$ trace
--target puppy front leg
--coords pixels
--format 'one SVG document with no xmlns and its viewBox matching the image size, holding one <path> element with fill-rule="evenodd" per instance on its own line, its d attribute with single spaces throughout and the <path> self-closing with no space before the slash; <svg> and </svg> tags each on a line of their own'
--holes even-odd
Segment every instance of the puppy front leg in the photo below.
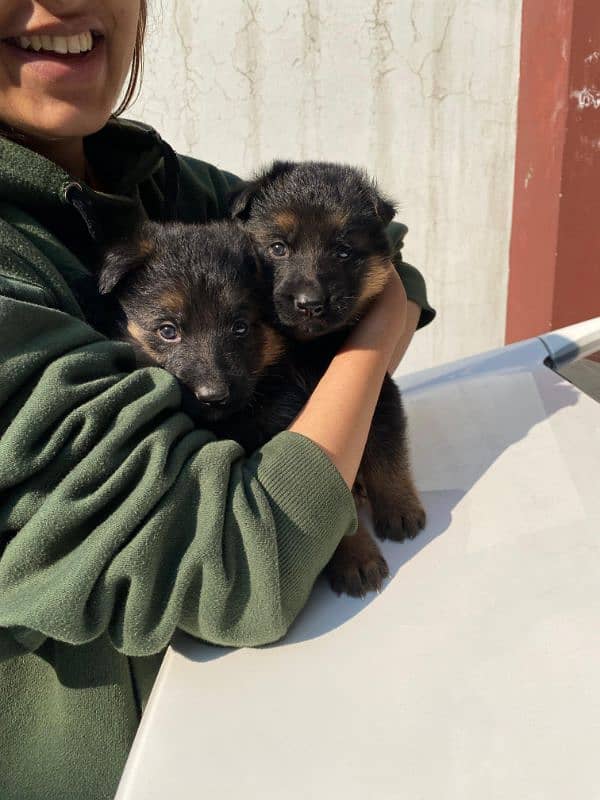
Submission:
<svg viewBox="0 0 600 800">
<path fill-rule="evenodd" d="M 412 478 L 406 452 L 392 454 L 388 453 L 381 457 L 373 464 L 363 462 L 363 467 L 367 492 L 372 511 L 374 528 L 379 538 L 401 541 L 407 538 L 412 539 L 424 528 L 426 521 L 426 513 L 422 505 Z"/>
<path fill-rule="evenodd" d="M 399 391 L 389 376 L 384 382 L 372 424 L 360 469 L 361 475 L 372 510 L 375 530 L 379 538 L 401 541 L 407 538 L 413 539 L 425 525 L 426 515 L 412 478 L 406 434 L 406 420 Z"/>
<path fill-rule="evenodd" d="M 389 568 L 377 544 L 362 522 L 359 515 L 359 523 L 357 531 L 353 536 L 344 536 L 325 569 L 325 573 L 333 590 L 338 594 L 344 593 L 354 597 L 364 597 L 368 591 L 380 591 L 384 581 L 389 575 Z"/>
</svg>

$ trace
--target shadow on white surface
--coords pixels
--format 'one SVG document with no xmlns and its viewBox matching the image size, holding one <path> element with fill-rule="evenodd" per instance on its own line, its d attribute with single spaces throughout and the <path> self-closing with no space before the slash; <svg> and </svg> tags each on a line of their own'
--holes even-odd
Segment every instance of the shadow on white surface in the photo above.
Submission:
<svg viewBox="0 0 600 800">
<path fill-rule="evenodd" d="M 385 593 L 395 580 L 401 580 L 400 569 L 434 540 L 446 532 L 450 526 L 453 509 L 463 496 L 463 492 L 451 490 L 422 492 L 421 497 L 428 514 L 427 527 L 413 540 L 400 543 L 382 542 L 382 548 L 390 570 L 390 577 L 386 582 L 380 594 L 371 593 L 361 600 L 344 595 L 338 596 L 332 592 L 325 578 L 321 576 L 317 581 L 307 604 L 283 639 L 266 647 L 281 647 L 320 637 L 339 627 L 363 611 Z M 191 660 L 202 663 L 222 657 L 232 652 L 234 648 L 222 648 L 209 645 L 199 648 L 197 641 L 185 634 L 179 634 L 175 646 L 177 650 Z"/>
<path fill-rule="evenodd" d="M 465 499 L 468 505 L 473 487 L 489 494 L 488 511 L 482 518 L 482 530 L 471 531 L 469 535 L 479 538 L 475 547 L 492 547 L 501 541 L 509 543 L 521 526 L 527 526 L 528 505 L 546 504 L 551 514 L 553 502 L 567 508 L 557 495 L 555 482 L 567 489 L 562 476 L 555 475 L 555 481 L 538 480 L 535 474 L 544 458 L 554 455 L 557 444 L 547 425 L 540 425 L 558 412 L 578 402 L 579 392 L 542 364 L 534 374 L 518 363 L 505 365 L 505 370 L 488 370 L 488 362 L 482 359 L 482 369 L 473 370 L 470 364 L 461 365 L 422 384 L 418 378 L 403 390 L 409 421 L 416 479 L 428 517 L 426 528 L 414 540 L 401 543 L 384 542 L 382 548 L 390 569 L 390 576 L 381 593 L 358 599 L 333 594 L 323 577 L 318 579 L 309 600 L 286 636 L 269 647 L 281 647 L 320 637 L 340 627 L 378 601 L 395 582 L 402 579 L 402 568 L 449 529 L 455 510 Z M 199 647 L 198 642 L 182 634 L 174 642 L 175 649 L 193 661 L 206 662 L 228 655 L 233 649 L 207 645 Z M 457 537 L 466 535 L 458 525 L 456 547 L 469 547 Z M 505 492 L 513 494 L 512 506 L 506 503 Z M 522 514 L 518 524 L 512 524 L 511 515 Z M 494 474 L 490 480 L 486 475 L 493 466 Z M 457 488 L 439 488 L 453 483 Z M 494 359 L 490 356 L 489 363 L 493 367 Z"/>
<path fill-rule="evenodd" d="M 417 555 L 432 542 L 447 531 L 450 526 L 453 507 L 465 496 L 463 492 L 450 490 L 422 492 L 421 497 L 428 514 L 427 527 L 415 539 L 400 543 L 386 542 L 382 543 L 382 548 L 390 570 L 390 575 L 380 594 L 372 593 L 361 599 L 334 595 L 324 577 L 319 578 L 307 605 L 300 614 L 283 641 L 272 646 L 293 644 L 322 636 L 344 624 L 349 620 L 362 612 L 390 589 L 396 580 L 402 580 L 401 568 Z"/>
<path fill-rule="evenodd" d="M 599 615 L 600 552 L 597 533 L 600 517 L 598 404 L 542 365 L 549 352 L 537 340 L 411 378 L 405 387 L 415 478 L 429 515 L 427 527 L 414 542 L 382 545 L 392 573 L 381 594 L 357 600 L 336 597 L 321 579 L 288 635 L 274 646 L 230 651 L 180 637 L 169 653 L 131 754 L 123 798 L 195 797 L 200 763 L 203 783 L 216 797 L 289 798 L 345 797 L 418 798 L 592 798 L 598 785 L 597 732 L 600 707 L 597 676 L 600 670 Z"/>
</svg>

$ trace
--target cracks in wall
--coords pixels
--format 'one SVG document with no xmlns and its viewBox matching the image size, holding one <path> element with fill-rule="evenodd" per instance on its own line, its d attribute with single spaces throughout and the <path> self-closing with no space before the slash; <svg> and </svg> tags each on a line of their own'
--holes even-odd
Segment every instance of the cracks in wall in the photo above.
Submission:
<svg viewBox="0 0 600 800">
<path fill-rule="evenodd" d="M 452 356 L 455 339 L 449 320 L 461 315 L 474 294 L 486 305 L 502 294 L 490 284 L 498 284 L 505 264 L 511 193 L 521 0 L 489 5 L 483 0 L 369 0 L 336 5 L 330 0 L 299 0 L 285 5 L 272 0 L 235 0 L 216 9 L 203 0 L 162 1 L 165 20 L 148 48 L 148 74 L 136 115 L 154 125 L 178 147 L 246 175 L 262 160 L 275 155 L 344 157 L 367 164 L 404 206 L 401 218 L 411 226 L 406 255 L 427 274 L 433 299 L 448 310 L 422 339 L 423 354 L 439 360 Z M 462 293 L 456 285 L 464 265 L 472 264 L 484 253 L 489 280 L 478 273 Z M 575 95 L 570 104 L 587 103 L 583 114 L 598 115 L 594 97 Z M 472 333 L 477 346 L 492 346 L 490 326 Z M 594 70 L 600 62 L 600 48 L 588 47 L 586 66 Z M 596 84 L 584 78 L 571 87 L 579 90 Z M 598 153 L 600 136 L 585 145 Z"/>
<path fill-rule="evenodd" d="M 175 0 L 173 15 L 174 31 L 180 46 L 180 51 L 183 56 L 183 65 L 185 80 L 182 87 L 181 96 L 182 103 L 179 112 L 181 119 L 187 121 L 184 127 L 184 136 L 188 150 L 197 149 L 200 143 L 198 135 L 199 107 L 197 100 L 198 96 L 207 93 L 201 89 L 203 77 L 196 67 L 192 58 L 193 48 L 189 42 L 189 38 L 194 27 L 189 17 L 189 5 L 179 0 Z"/>
<path fill-rule="evenodd" d="M 434 47 L 427 51 L 417 66 L 413 65 L 410 60 L 404 59 L 409 70 L 419 79 L 420 90 L 423 100 L 431 99 L 441 101 L 451 94 L 460 94 L 443 91 L 438 82 L 438 73 L 444 71 L 439 69 L 439 64 L 448 40 L 449 31 L 457 10 L 456 3 L 446 17 L 440 39 Z M 411 25 L 413 29 L 413 45 L 421 39 L 417 25 L 416 12 L 417 0 L 412 0 L 410 14 Z M 431 91 L 427 92 L 425 86 L 426 82 L 425 69 L 432 58 L 434 62 L 428 74 L 431 85 Z"/>
<path fill-rule="evenodd" d="M 319 0 L 303 0 L 302 11 L 302 57 L 296 63 L 302 67 L 302 101 L 300 105 L 300 116 L 298 122 L 298 136 L 300 153 L 302 158 L 312 157 L 316 158 L 320 157 L 322 144 L 321 137 L 321 125 L 322 101 L 320 75 L 321 63 L 321 31 L 322 23 Z"/>
<path fill-rule="evenodd" d="M 226 63 L 223 61 L 218 61 L 213 52 L 208 52 L 207 56 L 211 62 L 213 67 L 212 74 L 213 83 L 207 93 L 211 93 L 213 89 L 217 89 L 222 95 L 226 102 L 230 104 L 234 102 L 234 100 L 219 78 L 219 72 L 226 67 Z"/>
<path fill-rule="evenodd" d="M 439 104 L 449 98 L 466 97 L 476 104 L 495 107 L 499 104 L 514 106 L 515 102 L 514 96 L 508 99 L 496 95 L 488 97 L 477 96 L 474 91 L 475 73 L 470 75 L 466 88 L 454 90 L 446 89 L 442 83 L 444 77 L 452 74 L 456 61 L 456 57 L 452 47 L 448 48 L 451 37 L 452 28 L 460 5 L 456 3 L 445 18 L 438 42 L 423 55 L 415 65 L 415 59 L 403 58 L 403 61 L 412 74 L 418 79 L 421 97 L 424 101 L 431 100 Z M 421 6 L 420 0 L 411 0 L 410 19 L 413 32 L 413 44 L 429 38 L 419 30 L 416 8 Z M 509 55 L 515 51 L 515 42 L 504 43 L 494 42 L 493 52 L 506 51 Z M 450 61 L 446 63 L 447 54 Z"/>
<path fill-rule="evenodd" d="M 442 220 L 448 214 L 445 205 L 448 201 L 447 193 L 442 189 L 448 174 L 448 165 L 445 161 L 445 144 L 442 138 L 443 130 L 441 103 L 452 95 L 464 94 L 464 90 L 452 92 L 442 87 L 439 81 L 439 75 L 444 76 L 448 69 L 450 75 L 454 64 L 445 65 L 446 48 L 451 36 L 452 25 L 457 9 L 457 2 L 449 8 L 441 26 L 441 31 L 436 37 L 435 28 L 439 28 L 439 16 L 433 17 L 429 13 L 427 21 L 434 29 L 421 32 L 417 10 L 420 6 L 417 0 L 413 0 L 410 11 L 411 25 L 413 33 L 412 56 L 403 59 L 410 72 L 417 78 L 419 91 L 424 106 L 426 123 L 423 134 L 426 142 L 424 149 L 427 178 L 423 191 L 427 211 L 428 227 L 427 233 L 428 241 L 436 246 L 443 237 L 443 232 L 447 227 Z M 440 264 L 429 258 L 430 247 L 428 249 L 424 268 L 438 281 L 443 271 Z M 425 53 L 419 42 L 430 43 Z M 442 341 L 436 342 L 434 346 L 442 346 Z M 442 297 L 445 292 L 443 284 L 441 290 Z"/>
<path fill-rule="evenodd" d="M 261 97 L 260 90 L 261 80 L 258 55 L 261 51 L 261 33 L 258 19 L 260 11 L 260 0 L 241 0 L 242 16 L 245 21 L 243 26 L 236 35 L 236 45 L 233 57 L 234 69 L 245 81 L 247 85 L 246 100 L 247 104 L 246 127 L 247 132 L 244 143 L 244 162 L 259 163 L 261 154 Z"/>
<path fill-rule="evenodd" d="M 367 19 L 367 23 L 372 30 L 376 33 L 380 42 L 384 45 L 383 49 L 389 53 L 394 52 L 394 42 L 391 31 L 391 26 L 387 14 L 392 7 L 392 0 L 374 0 L 371 17 Z"/>
<path fill-rule="evenodd" d="M 240 15 L 243 22 L 235 37 L 235 45 L 232 55 L 232 62 L 235 72 L 243 79 L 246 109 L 246 113 L 236 117 L 245 122 L 246 132 L 243 141 L 243 159 L 245 164 L 256 165 L 262 161 L 264 112 L 264 74 L 267 67 L 269 51 L 264 45 L 265 40 L 276 36 L 286 28 L 290 15 L 290 9 L 286 10 L 281 21 L 276 25 L 268 27 L 261 22 L 264 18 L 268 19 L 271 13 L 271 7 L 268 2 L 263 4 L 260 0 L 240 0 Z"/>
<path fill-rule="evenodd" d="M 421 38 L 421 36 L 417 26 L 416 19 L 416 8 L 418 0 L 414 0 L 411 3 L 409 15 L 410 23 L 412 28 L 413 36 L 413 44 L 416 44 Z"/>
<path fill-rule="evenodd" d="M 303 0 L 302 12 L 304 41 L 304 60 L 308 61 L 311 55 L 320 53 L 320 28 L 322 23 L 318 0 Z"/>
<path fill-rule="evenodd" d="M 393 171 L 394 159 L 393 135 L 394 131 L 394 117 L 389 76 L 398 69 L 394 62 L 395 47 L 389 15 L 393 8 L 393 0 L 373 0 L 370 16 L 366 20 L 370 41 L 369 58 L 372 78 L 371 125 L 372 136 L 371 141 L 372 160 L 377 175 L 383 175 Z"/>
</svg>

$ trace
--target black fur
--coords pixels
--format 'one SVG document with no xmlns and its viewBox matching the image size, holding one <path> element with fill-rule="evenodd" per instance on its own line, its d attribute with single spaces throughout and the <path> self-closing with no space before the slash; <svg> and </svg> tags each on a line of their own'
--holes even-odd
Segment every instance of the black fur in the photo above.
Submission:
<svg viewBox="0 0 600 800">
<path fill-rule="evenodd" d="M 385 230 L 395 213 L 394 204 L 379 195 L 374 184 L 359 170 L 336 164 L 309 162 L 298 164 L 291 162 L 276 162 L 272 167 L 231 196 L 231 214 L 244 222 L 261 255 L 271 287 L 278 322 L 296 338 L 312 338 L 352 324 L 361 310 L 361 292 L 378 267 L 377 261 L 389 258 L 389 241 Z M 299 297 L 321 304 L 320 313 L 308 315 L 296 307 Z M 278 255 L 276 246 L 284 244 L 287 254 Z"/>
<path fill-rule="evenodd" d="M 232 211 L 239 221 L 192 225 L 146 223 L 134 240 L 109 249 L 99 276 L 100 290 L 117 303 L 119 311 L 111 334 L 132 340 L 142 363 L 158 363 L 177 377 L 184 386 L 184 408 L 218 436 L 234 438 L 248 450 L 255 449 L 289 426 L 309 397 L 347 333 L 367 305 L 370 283 L 389 267 L 389 243 L 384 229 L 394 213 L 392 205 L 377 194 L 375 187 L 362 173 L 334 165 L 280 163 L 232 197 Z M 398 539 L 415 536 L 424 522 L 424 513 L 410 485 L 403 410 L 396 385 L 388 378 L 384 383 L 360 471 L 374 510 L 374 519 L 380 535 Z M 295 252 L 285 263 L 269 251 L 275 215 L 291 211 L 297 223 L 290 246 Z M 339 573 L 330 577 L 334 586 L 356 594 L 379 588 L 388 568 L 379 553 L 384 569 L 347 578 Z M 289 292 L 306 292 L 315 287 L 323 297 L 322 312 L 296 314 L 289 306 Z M 175 327 L 179 340 L 164 341 L 160 331 L 165 324 Z M 233 330 L 241 320 L 249 326 L 243 335 Z M 352 253 L 340 259 L 339 246 L 350 248 Z M 206 388 L 213 400 L 206 402 Z"/>
<path fill-rule="evenodd" d="M 311 392 L 344 339 L 345 331 L 357 321 L 374 295 L 383 287 L 392 256 L 386 227 L 394 216 L 394 205 L 379 194 L 375 186 L 363 172 L 344 165 L 315 162 L 300 163 L 276 162 L 273 166 L 237 192 L 231 199 L 231 214 L 241 220 L 252 237 L 263 264 L 272 294 L 274 311 L 280 328 L 298 341 L 288 354 L 300 384 Z M 380 536 L 399 540 L 414 537 L 424 525 L 425 516 L 410 478 L 405 416 L 397 385 L 387 376 L 381 392 L 361 466 L 361 480 L 373 507 L 376 529 Z"/>
<path fill-rule="evenodd" d="M 99 276 L 99 289 L 117 300 L 121 312 L 111 333 L 127 339 L 135 346 L 141 363 L 156 363 L 175 375 L 183 385 L 186 410 L 205 423 L 213 424 L 246 407 L 253 395 L 258 381 L 265 371 L 264 349 L 271 331 L 264 325 L 266 298 L 254 249 L 250 240 L 237 224 L 227 221 L 203 225 L 145 223 L 136 238 L 107 251 Z M 165 326 L 171 326 L 178 335 L 173 339 L 164 339 Z"/>
</svg>

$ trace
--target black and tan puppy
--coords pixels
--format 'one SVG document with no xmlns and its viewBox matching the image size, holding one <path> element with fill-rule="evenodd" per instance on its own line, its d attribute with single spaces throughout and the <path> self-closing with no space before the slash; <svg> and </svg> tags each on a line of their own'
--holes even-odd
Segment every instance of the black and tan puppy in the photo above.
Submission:
<svg viewBox="0 0 600 800">
<path fill-rule="evenodd" d="M 263 283 L 262 268 L 251 240 L 238 224 L 230 221 L 206 225 L 146 224 L 129 242 L 114 246 L 107 252 L 99 276 L 99 288 L 114 313 L 105 333 L 131 341 L 141 364 L 159 364 L 177 377 L 183 385 L 185 409 L 204 427 L 210 428 L 217 436 L 236 439 L 250 452 L 289 426 L 307 400 L 312 387 L 304 378 L 313 379 L 318 370 L 302 371 L 286 348 L 289 342 L 268 324 L 271 293 Z M 326 570 L 334 589 L 356 595 L 380 586 L 387 573 L 387 566 L 372 539 L 359 533 L 342 541 Z"/>
<path fill-rule="evenodd" d="M 391 252 L 386 227 L 395 214 L 395 207 L 379 194 L 372 182 L 359 170 L 343 165 L 317 162 L 275 162 L 273 166 L 231 196 L 231 215 L 242 221 L 255 242 L 266 267 L 279 324 L 296 339 L 310 340 L 340 329 L 346 329 L 356 321 L 372 299 L 382 290 L 389 276 Z"/>
<path fill-rule="evenodd" d="M 178 377 L 184 388 L 184 403 L 187 411 L 221 437 L 233 438 L 252 451 L 288 426 L 304 404 L 330 358 L 327 348 L 309 354 L 309 344 L 303 345 L 298 356 L 288 349 L 290 343 L 266 321 L 273 316 L 269 286 L 264 285 L 264 267 L 248 234 L 232 221 L 205 225 L 145 224 L 137 236 L 108 250 L 98 279 L 101 293 L 109 295 L 118 310 L 108 334 L 127 339 L 135 345 L 141 363 L 157 363 Z M 362 530 L 342 541 L 326 570 L 334 589 L 358 595 L 380 587 L 388 568 L 374 541 Z M 393 431 L 398 417 L 389 412 Z M 382 423 L 386 429 L 390 425 L 382 414 Z"/>
<path fill-rule="evenodd" d="M 390 245 L 385 229 L 396 213 L 392 204 L 382 197 L 364 173 L 348 166 L 318 162 L 276 162 L 271 168 L 232 195 L 231 216 L 243 221 L 257 248 L 271 290 L 278 328 L 298 341 L 287 353 L 300 379 L 311 391 L 340 345 L 349 327 L 355 324 L 374 297 L 383 289 L 392 268 Z M 375 529 L 380 537 L 398 540 L 414 537 L 425 524 L 425 514 L 411 477 L 406 436 L 406 421 L 397 385 L 389 377 L 384 382 L 361 466 L 360 479 L 371 504 Z M 362 529 L 358 538 L 344 542 L 345 556 L 339 555 L 339 574 L 333 576 L 334 587 L 356 594 L 379 588 L 385 573 L 380 552 Z"/>
<path fill-rule="evenodd" d="M 254 249 L 249 237 L 234 223 L 226 221 L 201 226 L 195 225 L 146 223 L 131 241 L 114 246 L 107 252 L 99 276 L 100 293 L 110 295 L 117 303 L 119 313 L 109 334 L 129 340 L 136 348 L 140 363 L 158 364 L 177 377 L 184 388 L 184 404 L 187 411 L 218 433 L 229 434 L 231 428 L 222 421 L 236 418 L 254 398 L 258 381 L 267 375 L 269 366 L 283 356 L 284 338 L 265 322 L 266 297 Z M 240 421 L 240 436 L 247 445 L 260 437 L 251 420 L 242 415 Z"/>
</svg>

